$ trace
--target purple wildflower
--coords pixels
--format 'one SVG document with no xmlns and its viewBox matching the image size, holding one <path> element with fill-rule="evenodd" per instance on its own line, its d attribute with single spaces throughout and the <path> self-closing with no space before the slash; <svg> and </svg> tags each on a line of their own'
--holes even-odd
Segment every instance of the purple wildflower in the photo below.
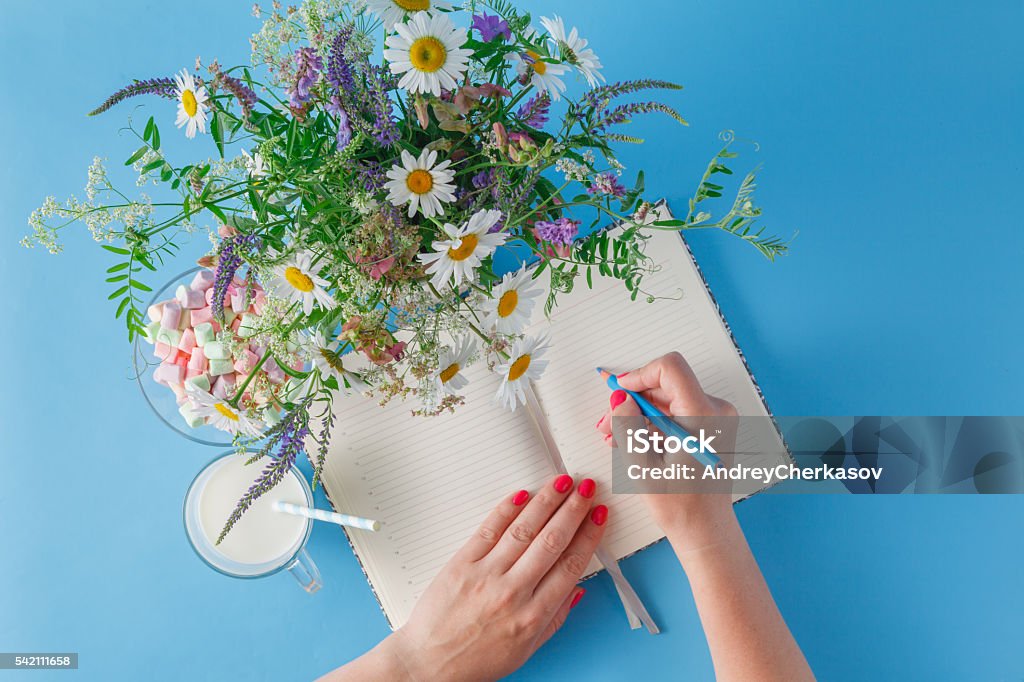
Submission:
<svg viewBox="0 0 1024 682">
<path fill-rule="evenodd" d="M 252 485 L 239 501 L 226 522 L 219 536 L 216 544 L 220 543 L 256 499 L 268 492 L 283 480 L 294 465 L 298 455 L 304 448 L 304 440 L 310 433 L 308 426 L 308 398 L 286 414 L 279 423 L 266 432 L 268 441 L 257 455 L 248 461 L 252 462 L 262 456 L 267 456 L 270 460 Z M 269 453 L 276 445 L 278 451 L 274 454 Z"/>
<path fill-rule="evenodd" d="M 623 81 L 594 88 L 584 95 L 581 103 L 596 109 L 606 107 L 610 100 L 627 94 L 631 94 L 642 90 L 657 89 L 681 90 L 682 86 L 666 81 L 651 79 L 637 79 L 639 80 Z"/>
<path fill-rule="evenodd" d="M 553 221 L 537 221 L 534 225 L 535 234 L 539 239 L 558 245 L 571 245 L 578 232 L 579 222 L 563 217 Z"/>
<path fill-rule="evenodd" d="M 474 188 L 479 189 L 483 189 L 491 185 L 495 180 L 495 168 L 489 168 L 479 172 L 472 177 L 471 182 Z"/>
<path fill-rule="evenodd" d="M 322 59 L 318 56 L 313 48 L 305 47 L 298 49 L 293 56 L 297 67 L 295 84 L 288 90 L 289 102 L 292 107 L 297 108 L 309 101 L 311 88 L 315 85 L 316 81 L 323 66 Z"/>
<path fill-rule="evenodd" d="M 592 184 L 588 187 L 587 192 L 592 195 L 600 194 L 604 194 L 619 198 L 625 195 L 626 189 L 619 181 L 617 175 L 610 171 L 596 175 Z"/>
<path fill-rule="evenodd" d="M 351 142 L 352 136 L 352 131 L 349 120 L 349 116 L 342 104 L 341 99 L 338 95 L 333 95 L 330 102 L 327 107 L 328 112 L 338 117 L 338 129 L 336 137 L 337 143 L 337 150 L 341 151 Z"/>
<path fill-rule="evenodd" d="M 541 129 L 548 122 L 551 103 L 551 98 L 548 92 L 545 91 L 531 98 L 521 106 L 517 112 L 517 116 L 527 125 L 536 129 Z"/>
<path fill-rule="evenodd" d="M 499 16 L 492 16 L 485 13 L 478 15 L 474 15 L 471 28 L 476 30 L 480 33 L 482 41 L 486 43 L 500 37 L 504 40 L 509 40 L 511 36 L 510 28 L 507 22 Z"/>
<path fill-rule="evenodd" d="M 239 79 L 218 71 L 216 75 L 216 82 L 221 85 L 234 96 L 242 111 L 244 118 L 248 118 L 258 101 L 258 97 L 254 91 L 246 85 Z"/>
<path fill-rule="evenodd" d="M 223 320 L 224 314 L 224 302 L 230 285 L 238 269 L 243 263 L 242 253 L 249 249 L 259 247 L 261 240 L 257 235 L 244 235 L 240 234 L 225 240 L 219 253 L 215 270 L 213 292 L 211 305 L 214 316 L 219 320 Z"/>
<path fill-rule="evenodd" d="M 382 146 L 389 146 L 395 143 L 400 136 L 392 111 L 393 103 L 389 92 L 395 88 L 394 80 L 382 67 L 372 66 L 368 75 L 364 97 L 364 107 L 374 117 L 368 133 Z"/>
<path fill-rule="evenodd" d="M 354 28 L 352 24 L 345 24 L 334 38 L 328 60 L 328 65 L 326 74 L 328 82 L 340 92 L 353 92 L 355 88 L 355 80 L 352 67 L 345 53 L 350 38 Z"/>
<path fill-rule="evenodd" d="M 134 79 L 133 83 L 119 90 L 106 99 L 102 104 L 88 114 L 90 116 L 101 114 L 122 101 L 139 95 L 148 94 L 156 95 L 169 99 L 177 99 L 176 82 L 170 78 L 158 78 L 143 80 Z"/>
</svg>

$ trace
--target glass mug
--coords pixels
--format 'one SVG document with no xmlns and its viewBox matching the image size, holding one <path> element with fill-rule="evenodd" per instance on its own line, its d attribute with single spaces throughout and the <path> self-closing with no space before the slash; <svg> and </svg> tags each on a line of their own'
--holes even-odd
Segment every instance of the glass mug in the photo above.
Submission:
<svg viewBox="0 0 1024 682">
<path fill-rule="evenodd" d="M 313 495 L 307 481 L 294 466 L 278 485 L 254 501 L 219 546 L 215 544 L 222 528 L 239 500 L 247 491 L 265 464 L 258 462 L 245 466 L 248 455 L 231 451 L 211 461 L 195 478 L 187 490 L 183 507 L 183 517 L 186 533 L 193 550 L 208 566 L 225 575 L 246 579 L 266 577 L 287 568 L 306 592 L 315 593 L 322 585 L 319 571 L 305 549 L 312 530 L 312 519 L 274 511 L 273 503 L 278 500 L 308 507 L 313 507 Z"/>
</svg>

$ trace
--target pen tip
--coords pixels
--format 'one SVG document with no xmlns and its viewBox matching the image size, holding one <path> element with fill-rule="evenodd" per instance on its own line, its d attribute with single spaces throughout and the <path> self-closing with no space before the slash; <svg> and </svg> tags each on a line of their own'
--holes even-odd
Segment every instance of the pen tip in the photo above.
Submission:
<svg viewBox="0 0 1024 682">
<path fill-rule="evenodd" d="M 599 375 L 603 373 L 603 369 L 600 367 L 596 367 L 595 370 Z"/>
</svg>

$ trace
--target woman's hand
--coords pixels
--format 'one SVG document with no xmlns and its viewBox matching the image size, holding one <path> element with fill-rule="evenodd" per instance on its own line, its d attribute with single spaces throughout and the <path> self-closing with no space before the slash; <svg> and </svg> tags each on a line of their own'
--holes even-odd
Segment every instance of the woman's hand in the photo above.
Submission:
<svg viewBox="0 0 1024 682">
<path fill-rule="evenodd" d="M 498 679 L 516 670 L 563 625 L 569 612 L 585 591 L 575 585 L 585 571 L 601 539 L 609 510 L 602 505 L 591 508 L 596 486 L 592 479 L 583 479 L 576 488 L 570 475 L 561 475 L 543 487 L 532 499 L 527 491 L 520 491 L 501 502 L 464 546 L 438 574 L 417 603 L 409 622 L 369 653 L 326 677 L 331 680 L 481 680 Z"/>
<path fill-rule="evenodd" d="M 710 425 L 725 427 L 727 438 L 731 419 L 738 414 L 731 403 L 705 393 L 692 370 L 681 354 L 673 352 L 656 359 L 640 368 L 617 375 L 619 386 L 640 394 L 665 414 L 674 417 L 691 433 L 698 433 L 700 429 L 713 430 Z M 721 493 L 701 494 L 649 494 L 645 496 L 655 522 L 678 544 L 677 551 L 684 551 L 705 545 L 717 536 L 716 530 L 733 515 L 730 495 Z M 639 417 L 641 413 L 638 405 L 624 390 L 611 393 L 609 409 L 597 424 L 607 443 L 612 444 L 612 417 Z M 719 435 L 719 443 L 725 439 Z"/>
</svg>

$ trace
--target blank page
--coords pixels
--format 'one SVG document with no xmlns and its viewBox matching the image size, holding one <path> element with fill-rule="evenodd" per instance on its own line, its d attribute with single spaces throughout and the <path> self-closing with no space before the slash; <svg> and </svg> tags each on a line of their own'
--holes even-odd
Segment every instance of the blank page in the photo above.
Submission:
<svg viewBox="0 0 1024 682">
<path fill-rule="evenodd" d="M 534 386 L 566 466 L 575 477 L 589 476 L 598 482 L 598 498 L 612 509 L 604 544 L 619 559 L 664 537 L 652 520 L 640 495 L 611 495 L 612 457 L 594 424 L 608 407 L 609 389 L 595 372 L 597 365 L 618 373 L 635 368 L 674 349 L 684 355 L 706 392 L 732 402 L 742 416 L 767 416 L 767 409 L 680 235 L 672 231 L 655 231 L 645 250 L 663 267 L 642 280 L 642 289 L 660 299 L 648 304 L 643 294 L 632 302 L 622 281 L 596 276 L 591 290 L 581 278 L 571 293 L 560 295 L 549 326 L 542 313 L 535 314 L 530 335 L 548 330 L 551 335 L 550 364 Z M 779 462 L 785 461 L 785 449 L 775 430 L 741 429 L 737 436 L 737 451 L 778 453 Z M 736 495 L 736 500 L 748 496 L 764 486 L 754 480 Z M 763 440 L 767 436 L 773 441 L 754 443 L 755 436 Z"/>
<path fill-rule="evenodd" d="M 465 542 L 502 497 L 523 488 L 535 491 L 552 477 L 554 472 L 540 437 L 524 409 L 512 413 L 491 403 L 499 381 L 480 362 L 465 371 L 469 383 L 465 392 L 466 403 L 451 414 L 428 418 L 411 416 L 413 404 L 396 401 L 382 409 L 375 400 L 358 397 L 336 398 L 335 413 L 338 417 L 323 473 L 324 486 L 337 511 L 380 520 L 384 527 L 376 533 L 349 529 L 347 534 L 391 626 L 396 629 L 406 622 L 419 595 L 447 561 Z"/>
</svg>

